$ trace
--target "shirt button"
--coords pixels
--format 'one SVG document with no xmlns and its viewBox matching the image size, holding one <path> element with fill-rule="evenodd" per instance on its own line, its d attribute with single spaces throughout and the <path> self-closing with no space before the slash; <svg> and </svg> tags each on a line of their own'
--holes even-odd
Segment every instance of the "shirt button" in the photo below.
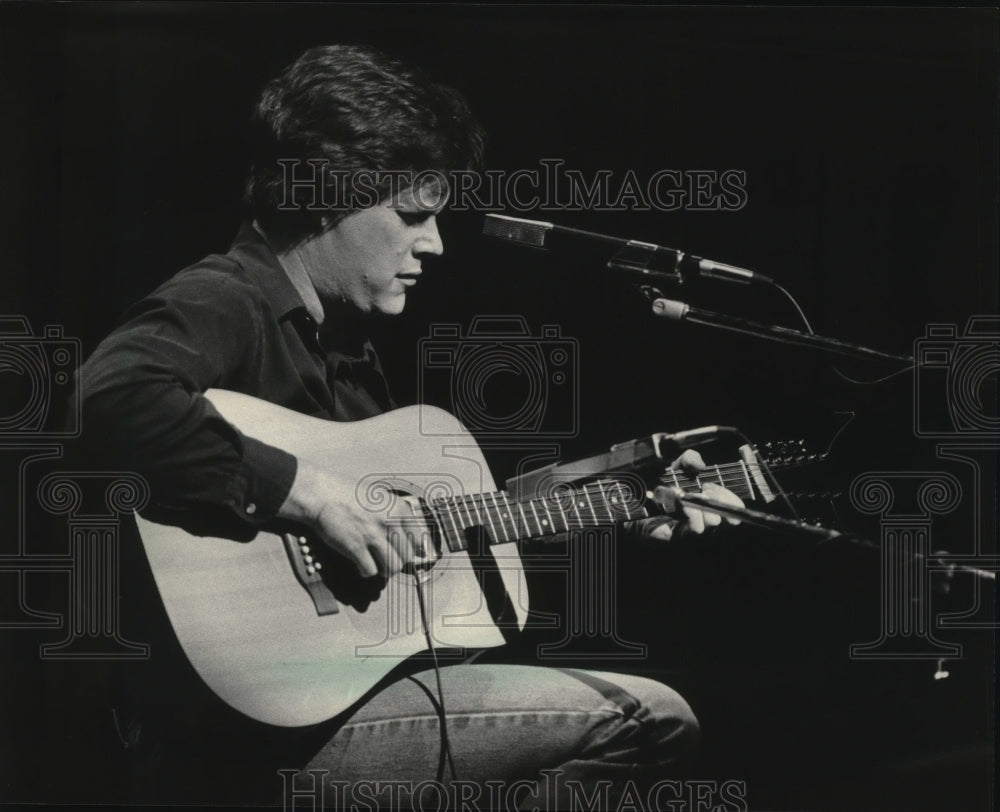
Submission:
<svg viewBox="0 0 1000 812">
<path fill-rule="evenodd" d="M 251 502 L 247 504 L 245 508 L 245 512 L 249 515 L 253 515 L 256 511 L 256 504 Z"/>
</svg>

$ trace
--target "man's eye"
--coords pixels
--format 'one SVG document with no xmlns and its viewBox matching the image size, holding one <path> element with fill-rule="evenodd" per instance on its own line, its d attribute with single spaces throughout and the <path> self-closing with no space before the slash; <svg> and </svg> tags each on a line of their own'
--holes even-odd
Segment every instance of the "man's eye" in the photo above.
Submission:
<svg viewBox="0 0 1000 812">
<path fill-rule="evenodd" d="M 431 212 L 423 211 L 411 212 L 399 210 L 397 212 L 400 218 L 408 225 L 415 225 L 425 221 L 429 218 Z"/>
</svg>

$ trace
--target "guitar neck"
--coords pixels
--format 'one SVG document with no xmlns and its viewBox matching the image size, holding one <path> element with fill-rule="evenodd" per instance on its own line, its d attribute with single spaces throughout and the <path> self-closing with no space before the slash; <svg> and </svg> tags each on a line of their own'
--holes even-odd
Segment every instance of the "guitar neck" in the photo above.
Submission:
<svg viewBox="0 0 1000 812">
<path fill-rule="evenodd" d="M 548 536 L 569 531 L 618 523 L 649 516 L 646 493 L 635 488 L 635 481 L 628 479 L 598 479 L 582 487 L 513 502 L 504 491 L 436 499 L 429 502 L 428 507 L 449 549 L 455 551 L 467 549 L 467 530 L 473 527 L 484 528 L 491 543 L 507 543 Z M 690 493 L 699 492 L 705 482 L 715 482 L 746 499 L 754 498 L 753 475 L 758 466 L 741 462 L 711 466 L 695 478 L 670 469 L 660 478 L 663 483 Z"/>
<path fill-rule="evenodd" d="M 761 473 L 761 466 L 757 463 L 748 463 L 740 461 L 729 464 L 709 466 L 696 477 L 691 477 L 674 470 L 667 470 L 661 477 L 661 483 L 679 488 L 688 493 L 699 492 L 705 483 L 710 482 L 721 485 L 744 499 L 755 499 L 754 482 Z"/>
</svg>

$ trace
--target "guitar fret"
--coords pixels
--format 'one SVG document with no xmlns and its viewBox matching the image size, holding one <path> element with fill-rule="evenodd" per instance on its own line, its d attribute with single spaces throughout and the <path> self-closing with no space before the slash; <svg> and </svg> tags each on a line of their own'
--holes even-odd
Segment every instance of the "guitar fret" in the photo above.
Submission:
<svg viewBox="0 0 1000 812">
<path fill-rule="evenodd" d="M 521 537 L 518 531 L 517 517 L 512 508 L 506 493 L 501 492 L 505 514 L 506 517 L 510 524 L 511 532 L 511 537 L 513 541 L 518 541 Z"/>
<path fill-rule="evenodd" d="M 476 513 L 476 519 L 475 524 L 479 526 L 484 526 L 479 508 L 476 502 L 476 494 L 472 494 L 469 498 L 473 508 Z"/>
<path fill-rule="evenodd" d="M 472 519 L 472 515 L 468 508 L 466 501 L 466 497 L 462 496 L 463 497 L 456 497 L 456 503 L 460 517 L 463 523 L 462 525 L 463 529 L 474 526 L 477 523 Z M 465 517 L 462 516 L 462 507 L 465 507 Z"/>
<path fill-rule="evenodd" d="M 600 492 L 602 503 L 608 515 L 608 519 L 611 521 L 615 520 L 611 512 L 610 505 L 606 495 L 601 481 L 597 481 L 596 485 Z"/>
<path fill-rule="evenodd" d="M 484 495 L 480 494 L 478 497 L 482 507 L 482 511 L 485 515 L 490 527 L 491 532 L 491 536 L 494 542 L 499 541 L 499 535 L 496 531 L 495 525 L 487 504 L 486 505 Z M 481 519 L 481 513 L 480 515 L 480 521 Z"/>
<path fill-rule="evenodd" d="M 447 515 L 451 522 L 455 535 L 455 545 L 448 545 L 454 550 L 464 549 L 465 545 L 464 537 L 461 530 L 456 522 L 454 513 L 450 508 L 446 500 L 440 500 L 441 508 Z M 448 532 L 447 525 L 442 525 L 440 521 L 438 523 L 447 538 Z M 439 515 L 436 510 L 435 515 Z"/>
<path fill-rule="evenodd" d="M 509 499 L 506 492 L 500 492 L 504 503 L 505 513 L 510 522 L 512 532 L 514 541 L 520 540 L 524 535 L 519 531 L 517 517 L 511 506 Z"/>
<path fill-rule="evenodd" d="M 557 509 L 559 514 L 563 521 L 564 525 L 564 530 L 566 531 L 570 530 L 568 521 L 567 521 L 565 512 L 562 505 L 562 497 L 557 495 L 555 498 L 555 506 Z"/>
<path fill-rule="evenodd" d="M 670 472 L 673 478 L 675 487 L 680 488 L 683 492 L 684 488 L 678 478 L 677 472 L 675 469 L 671 469 Z"/>
<path fill-rule="evenodd" d="M 625 514 L 629 519 L 633 518 L 632 515 L 634 512 L 632 503 L 631 494 L 626 493 L 622 498 L 622 500 L 625 504 Z M 637 506 L 641 508 L 641 503 Z M 619 484 L 619 489 L 621 486 Z"/>
<path fill-rule="evenodd" d="M 595 524 L 599 523 L 599 522 L 587 489 L 585 485 L 583 492 L 587 502 Z"/>
<path fill-rule="evenodd" d="M 607 510 L 609 519 L 612 522 L 618 522 L 618 517 L 614 506 L 615 504 L 615 497 L 608 495 L 608 491 L 604 488 L 609 488 L 613 486 L 613 482 L 608 481 L 604 481 L 599 484 L 604 501 L 605 506 Z"/>
<path fill-rule="evenodd" d="M 752 499 L 753 495 L 753 488 L 746 462 L 741 461 L 737 464 L 740 466 L 747 489 L 746 493 L 748 497 Z"/>
<path fill-rule="evenodd" d="M 581 517 L 578 509 L 578 505 L 583 507 L 583 502 L 578 503 L 577 499 L 578 497 L 574 494 L 573 503 L 573 509 L 576 514 L 577 523 L 581 528 L 585 525 Z"/>
<path fill-rule="evenodd" d="M 739 474 L 737 473 L 730 473 L 731 468 L 736 466 L 728 465 L 717 465 L 715 466 L 719 484 L 725 487 L 731 487 L 728 483 L 732 481 L 734 477 L 738 478 Z M 738 489 L 739 485 L 736 486 Z"/>
<path fill-rule="evenodd" d="M 556 526 L 552 521 L 552 517 L 547 504 L 547 499 L 543 498 L 537 501 L 540 501 L 543 508 L 547 517 L 545 521 L 551 532 L 557 532 Z"/>
<path fill-rule="evenodd" d="M 523 523 L 522 527 L 524 532 L 518 532 L 518 537 L 529 537 L 531 534 L 530 527 L 525 513 L 523 507 L 520 503 L 516 503 Z"/>
<path fill-rule="evenodd" d="M 617 504 L 621 505 L 627 520 L 631 520 L 632 518 L 627 497 L 623 493 L 621 481 L 617 481 L 615 485 L 617 492 Z"/>
<path fill-rule="evenodd" d="M 542 521 L 539 519 L 537 511 L 534 505 L 534 500 L 529 500 L 528 503 L 531 509 L 535 519 L 538 530 L 538 535 L 544 535 L 544 531 Z"/>
<path fill-rule="evenodd" d="M 494 493 L 490 492 L 490 497 L 493 502 L 493 508 L 499 519 L 500 519 L 501 527 L 503 531 L 505 541 L 510 541 L 510 537 L 504 524 L 504 516 L 501 512 Z M 497 541 L 499 541 L 498 537 Z"/>
</svg>

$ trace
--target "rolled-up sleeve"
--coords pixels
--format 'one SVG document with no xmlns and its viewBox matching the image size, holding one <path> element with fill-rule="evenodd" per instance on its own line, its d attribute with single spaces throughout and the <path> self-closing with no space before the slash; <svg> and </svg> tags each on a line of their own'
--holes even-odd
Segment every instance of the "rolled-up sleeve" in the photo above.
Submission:
<svg viewBox="0 0 1000 812">
<path fill-rule="evenodd" d="M 210 388 L 237 388 L 233 382 L 254 379 L 262 356 L 261 304 L 251 288 L 229 274 L 218 272 L 193 272 L 179 276 L 130 310 L 121 326 L 99 345 L 77 374 L 83 410 L 83 438 L 90 457 L 108 466 L 137 472 L 147 480 L 151 494 L 147 515 L 200 534 L 250 538 L 260 526 L 272 520 L 289 492 L 296 472 L 296 459 L 289 453 L 244 435 L 223 418 L 203 393 Z"/>
</svg>

